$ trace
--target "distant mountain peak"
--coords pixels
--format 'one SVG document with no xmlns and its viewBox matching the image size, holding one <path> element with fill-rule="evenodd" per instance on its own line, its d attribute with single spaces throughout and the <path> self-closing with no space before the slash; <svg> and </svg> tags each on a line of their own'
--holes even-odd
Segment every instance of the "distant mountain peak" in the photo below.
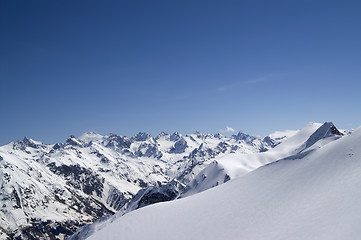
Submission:
<svg viewBox="0 0 361 240">
<path fill-rule="evenodd" d="M 249 134 L 244 133 L 241 131 L 239 131 L 237 135 L 232 135 L 232 139 L 233 138 L 236 140 L 242 140 L 246 142 L 250 142 L 249 143 L 254 141 L 254 140 L 258 139 L 257 137 L 249 135 Z"/>
<path fill-rule="evenodd" d="M 138 133 L 130 139 L 132 139 L 134 141 L 145 141 L 152 138 L 153 137 L 149 134 L 144 132 L 140 132 Z"/>
<path fill-rule="evenodd" d="M 185 139 L 181 138 L 177 141 L 176 141 L 172 148 L 170 149 L 169 153 L 184 153 L 186 148 L 188 147 L 188 145 Z"/>
<path fill-rule="evenodd" d="M 105 146 L 114 150 L 120 150 L 124 148 L 129 148 L 131 144 L 131 142 L 127 137 L 121 136 L 114 134 L 109 134 L 109 135 L 105 137 L 103 143 Z"/>
<path fill-rule="evenodd" d="M 16 141 L 14 144 L 14 148 L 23 150 L 23 151 L 27 148 L 25 147 L 35 148 L 35 149 L 40 147 L 43 144 L 40 142 L 34 141 L 34 140 L 29 138 L 25 136 L 23 139 L 23 140 Z"/>
<path fill-rule="evenodd" d="M 170 140 L 175 142 L 179 141 L 182 137 L 182 136 L 179 132 L 175 132 L 170 136 Z"/>
<path fill-rule="evenodd" d="M 83 142 L 75 137 L 74 135 L 70 135 L 68 139 L 67 139 L 65 144 L 68 145 L 82 147 L 84 146 Z"/>
<path fill-rule="evenodd" d="M 41 142 L 38 142 L 32 139 L 28 138 L 27 139 L 26 135 L 22 141 L 29 146 L 36 147 L 34 146 L 41 145 Z"/>
<path fill-rule="evenodd" d="M 214 134 L 215 139 L 216 138 L 221 139 L 225 136 L 221 135 L 223 134 L 218 133 Z"/>
<path fill-rule="evenodd" d="M 160 139 L 162 137 L 167 136 L 170 134 L 165 131 L 162 131 L 161 133 L 157 135 L 156 140 Z"/>
</svg>

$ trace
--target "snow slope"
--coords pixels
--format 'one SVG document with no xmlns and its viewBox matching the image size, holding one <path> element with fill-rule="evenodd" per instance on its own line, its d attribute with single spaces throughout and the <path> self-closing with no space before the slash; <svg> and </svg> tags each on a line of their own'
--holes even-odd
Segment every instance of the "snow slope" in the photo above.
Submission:
<svg viewBox="0 0 361 240">
<path fill-rule="evenodd" d="M 338 139 L 319 145 L 307 154 L 302 154 L 302 149 L 294 155 L 259 168 L 245 175 L 220 186 L 189 197 L 170 202 L 152 205 L 129 213 L 117 219 L 111 224 L 92 235 L 89 239 L 111 239 L 120 238 L 124 240 L 151 239 L 173 239 L 178 240 L 205 239 L 209 240 L 230 239 L 307 240 L 350 240 L 359 239 L 361 232 L 360 224 L 361 220 L 361 129 L 359 128 L 350 134 Z M 304 142 L 305 146 L 309 136 Z"/>
<path fill-rule="evenodd" d="M 283 133 L 279 132 L 272 134 L 273 138 L 267 137 L 270 139 L 277 141 L 274 148 L 270 149 L 269 151 L 250 154 L 238 153 L 231 155 L 226 155 L 217 159 L 200 172 L 188 185 L 183 196 L 188 196 L 208 189 L 235 178 L 242 176 L 259 167 L 284 158 L 291 158 L 296 154 L 307 155 L 315 149 L 324 145 L 341 137 L 342 133 L 338 131 L 336 127 L 330 121 L 323 124 L 315 123 L 310 123 L 302 129 L 297 131 L 292 131 L 288 130 Z"/>
</svg>

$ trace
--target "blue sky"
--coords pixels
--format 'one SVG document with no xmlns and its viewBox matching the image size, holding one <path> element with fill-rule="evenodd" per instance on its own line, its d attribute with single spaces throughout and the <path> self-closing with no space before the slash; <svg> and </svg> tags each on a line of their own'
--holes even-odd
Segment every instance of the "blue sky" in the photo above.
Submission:
<svg viewBox="0 0 361 240">
<path fill-rule="evenodd" d="M 25 136 L 48 143 L 63 142 L 71 134 L 78 136 L 84 132 L 93 131 L 103 134 L 112 133 L 129 136 L 143 130 L 155 136 L 162 131 L 188 133 L 198 131 L 214 133 L 228 127 L 255 135 L 263 136 L 276 130 L 299 129 L 311 121 L 317 122 L 332 121 L 339 127 L 349 129 L 361 126 L 361 80 L 361 1 L 129 1 L 16 1 L 0 1 L 0 78 L 1 82 L 0 105 L 0 146 L 19 139 Z"/>
</svg>

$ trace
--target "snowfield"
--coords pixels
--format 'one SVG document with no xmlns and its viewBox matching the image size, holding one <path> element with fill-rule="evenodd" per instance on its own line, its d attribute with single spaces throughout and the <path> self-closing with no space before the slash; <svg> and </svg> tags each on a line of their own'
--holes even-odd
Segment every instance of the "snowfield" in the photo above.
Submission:
<svg viewBox="0 0 361 240">
<path fill-rule="evenodd" d="M 221 239 L 274 240 L 308 240 L 312 239 L 319 240 L 359 239 L 361 235 L 361 177 L 361 128 L 341 138 L 328 130 L 309 135 L 300 143 L 300 138 L 290 141 L 299 149 L 290 156 L 279 155 L 280 160 L 267 164 L 217 187 L 174 201 L 156 204 L 136 210 L 116 219 L 105 227 L 92 235 L 87 239 L 120 239 L 124 240 L 157 239 L 168 239 L 183 240 L 198 239 L 217 240 Z M 282 142 L 278 147 L 282 147 Z"/>
</svg>

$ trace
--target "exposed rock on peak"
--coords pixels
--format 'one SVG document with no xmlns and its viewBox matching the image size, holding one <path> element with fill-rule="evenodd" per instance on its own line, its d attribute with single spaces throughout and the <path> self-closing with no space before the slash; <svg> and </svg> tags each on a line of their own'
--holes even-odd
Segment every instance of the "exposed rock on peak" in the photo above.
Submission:
<svg viewBox="0 0 361 240">
<path fill-rule="evenodd" d="M 135 152 L 136 156 L 141 157 L 152 157 L 158 159 L 160 159 L 162 156 L 163 155 L 159 150 L 157 146 L 157 145 L 154 144 L 142 143 L 139 147 L 137 151 Z"/>
<path fill-rule="evenodd" d="M 35 149 L 37 149 L 42 147 L 42 143 L 35 141 L 26 137 L 24 137 L 23 140 L 20 140 L 14 143 L 13 148 L 15 149 L 19 149 L 23 151 L 26 151 L 26 148 L 29 147 Z"/>
<path fill-rule="evenodd" d="M 221 135 L 223 134 L 218 133 L 214 134 L 214 137 L 218 139 L 221 139 L 225 136 Z"/>
<path fill-rule="evenodd" d="M 54 143 L 53 149 L 55 150 L 63 148 L 64 144 L 60 143 L 56 143 L 55 145 Z"/>
<path fill-rule="evenodd" d="M 174 145 L 170 150 L 169 153 L 181 153 L 185 152 L 185 150 L 188 146 L 187 142 L 184 140 L 186 139 L 180 138 Z"/>
<path fill-rule="evenodd" d="M 258 139 L 258 138 L 255 137 L 248 134 L 246 134 L 241 131 L 238 131 L 240 132 L 236 135 L 232 135 L 232 137 L 236 140 L 242 140 L 248 143 Z"/>
<path fill-rule="evenodd" d="M 154 139 L 158 140 L 162 137 L 167 136 L 170 134 L 164 131 L 163 131 Z"/>
<path fill-rule="evenodd" d="M 152 138 L 152 136 L 147 133 L 143 132 L 140 132 L 138 133 L 130 139 L 133 141 L 145 141 Z"/>
<path fill-rule="evenodd" d="M 74 135 L 70 135 L 70 136 L 67 140 L 65 144 L 68 145 L 70 145 L 76 147 L 84 147 L 84 144 L 81 140 L 77 139 Z"/>
<path fill-rule="evenodd" d="M 180 133 L 176 132 L 174 132 L 170 137 L 170 141 L 174 141 L 175 142 L 181 139 L 182 137 L 182 135 Z"/>
<path fill-rule="evenodd" d="M 114 150 L 121 150 L 125 148 L 129 148 L 131 144 L 131 141 L 127 138 L 123 136 L 120 136 L 115 134 L 111 134 L 103 141 L 103 145 Z"/>
<path fill-rule="evenodd" d="M 269 146 L 273 148 L 279 144 L 279 142 L 278 142 L 274 139 L 273 139 L 269 136 L 267 136 L 263 138 L 263 142 L 264 142 L 269 145 Z"/>
<path fill-rule="evenodd" d="M 317 129 L 309 138 L 306 142 L 305 146 L 307 148 L 311 146 L 315 143 L 321 139 L 324 139 L 329 137 L 342 136 L 343 134 L 336 128 L 332 122 L 325 122 L 322 126 Z"/>
</svg>

